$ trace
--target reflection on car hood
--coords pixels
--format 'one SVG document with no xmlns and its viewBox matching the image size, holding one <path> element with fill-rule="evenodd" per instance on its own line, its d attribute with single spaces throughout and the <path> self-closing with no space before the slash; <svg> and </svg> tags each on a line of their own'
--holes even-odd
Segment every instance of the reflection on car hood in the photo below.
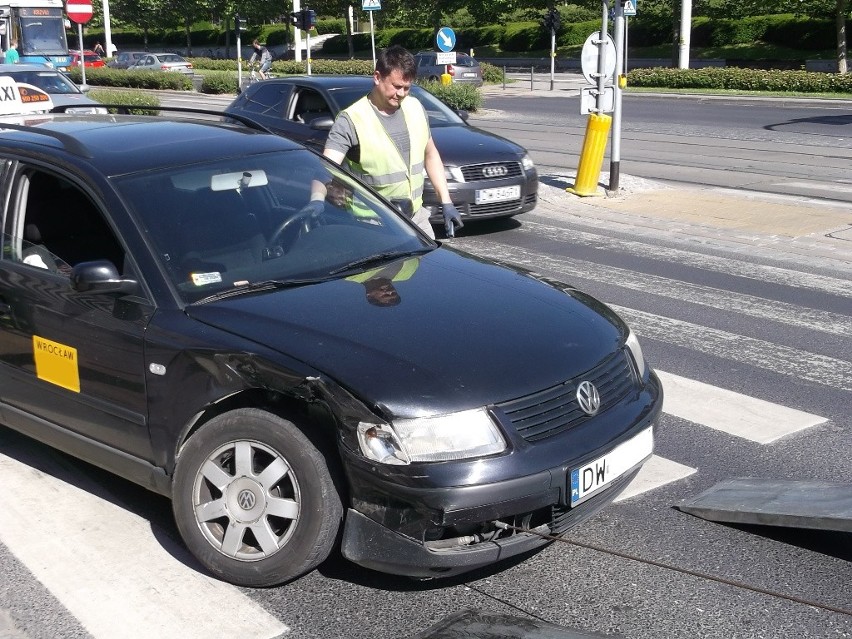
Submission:
<svg viewBox="0 0 852 639">
<path fill-rule="evenodd" d="M 338 381 L 369 405 L 382 404 L 395 416 L 442 413 L 516 398 L 560 383 L 592 368 L 623 341 L 625 326 L 604 304 L 573 290 L 543 283 L 530 275 L 443 248 L 421 257 L 389 264 L 384 273 L 400 295 L 397 305 L 381 306 L 369 303 L 365 293 L 376 281 L 364 275 L 189 307 L 186 312 L 194 319 L 263 344 L 302 361 Z"/>
<path fill-rule="evenodd" d="M 519 160 L 525 153 L 524 148 L 506 139 L 475 127 L 458 125 L 444 127 L 436 126 L 431 128 L 432 136 L 445 164 L 451 163 L 459 166 L 479 163 L 512 160 Z"/>
</svg>

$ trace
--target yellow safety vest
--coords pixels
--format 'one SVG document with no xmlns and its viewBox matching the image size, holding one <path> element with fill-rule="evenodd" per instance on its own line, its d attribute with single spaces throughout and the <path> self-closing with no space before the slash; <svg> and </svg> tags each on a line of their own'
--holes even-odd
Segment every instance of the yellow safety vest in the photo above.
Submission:
<svg viewBox="0 0 852 639">
<path fill-rule="evenodd" d="M 410 145 L 410 165 L 406 164 L 393 141 L 387 133 L 374 108 L 366 96 L 345 109 L 355 128 L 360 146 L 360 161 L 345 160 L 351 171 L 367 184 L 371 186 L 387 199 L 411 199 L 415 213 L 422 207 L 425 163 L 425 149 L 429 139 L 429 130 L 422 105 L 410 94 L 402 100 L 400 108 L 405 119 Z"/>
</svg>

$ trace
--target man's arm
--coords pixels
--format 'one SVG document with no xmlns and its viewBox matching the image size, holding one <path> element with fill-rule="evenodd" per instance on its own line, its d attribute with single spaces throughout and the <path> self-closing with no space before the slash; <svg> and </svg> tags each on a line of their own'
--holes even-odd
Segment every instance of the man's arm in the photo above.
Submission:
<svg viewBox="0 0 852 639">
<path fill-rule="evenodd" d="M 425 166 L 426 172 L 442 204 L 451 203 L 446 177 L 444 165 L 439 153 L 431 137 L 430 137 L 427 143 L 425 153 Z"/>
</svg>

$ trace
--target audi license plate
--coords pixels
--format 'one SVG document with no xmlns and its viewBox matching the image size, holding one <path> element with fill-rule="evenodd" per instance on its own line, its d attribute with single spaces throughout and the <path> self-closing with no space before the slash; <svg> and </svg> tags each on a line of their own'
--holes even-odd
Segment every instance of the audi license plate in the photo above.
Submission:
<svg viewBox="0 0 852 639">
<path fill-rule="evenodd" d="M 475 203 L 480 204 L 520 199 L 520 185 L 475 190 Z"/>
<path fill-rule="evenodd" d="M 629 440 L 619 445 L 604 455 L 581 467 L 570 471 L 570 505 L 574 506 L 579 504 L 605 488 L 617 479 L 641 463 L 653 453 L 653 432 L 651 426 Z"/>
</svg>

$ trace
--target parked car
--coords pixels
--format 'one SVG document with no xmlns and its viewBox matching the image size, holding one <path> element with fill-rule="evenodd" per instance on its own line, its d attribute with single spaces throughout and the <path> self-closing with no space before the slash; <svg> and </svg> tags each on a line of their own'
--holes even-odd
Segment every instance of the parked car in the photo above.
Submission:
<svg viewBox="0 0 852 639">
<path fill-rule="evenodd" d="M 156 71 L 179 72 L 189 75 L 193 75 L 193 69 L 192 64 L 180 55 L 172 53 L 146 53 L 132 64 L 128 66 L 128 70 L 143 70 Z"/>
<path fill-rule="evenodd" d="M 445 165 L 450 195 L 466 223 L 470 220 L 512 216 L 532 210 L 537 203 L 538 177 L 533 161 L 523 147 L 504 138 L 469 125 L 462 116 L 421 87 L 413 84 L 411 94 L 421 101 L 426 109 L 433 138 Z M 368 93 L 373 85 L 372 77 L 335 75 L 331 76 L 312 75 L 275 78 L 250 85 L 226 108 L 226 112 L 250 117 L 275 132 L 321 151 L 337 113 Z M 427 178 L 424 193 L 424 205 L 431 210 L 430 222 L 443 225 L 439 199 Z"/>
<path fill-rule="evenodd" d="M 111 61 L 107 62 L 107 66 L 111 68 L 122 69 L 126 69 L 148 53 L 147 52 L 141 51 L 118 51 Z"/>
<path fill-rule="evenodd" d="M 439 81 L 442 74 L 447 73 L 451 76 L 453 83 L 472 84 L 477 87 L 483 85 L 483 78 L 480 64 L 475 58 L 467 54 L 459 52 L 455 52 L 456 60 L 455 64 L 438 64 L 437 59 L 438 53 L 431 51 L 422 51 L 414 55 L 417 65 L 417 78 L 426 80 Z"/>
<path fill-rule="evenodd" d="M 83 50 L 83 58 L 86 68 L 97 68 L 106 66 L 104 60 L 96 53 L 90 50 Z M 80 67 L 80 51 L 69 51 L 69 53 L 71 58 L 70 67 Z"/>
<path fill-rule="evenodd" d="M 62 110 L 73 113 L 107 113 L 107 109 L 100 106 L 98 102 L 91 99 L 73 82 L 62 72 L 38 64 L 0 64 L 0 76 L 10 77 L 17 82 L 36 86 L 50 95 L 55 110 Z"/>
<path fill-rule="evenodd" d="M 431 240 L 387 202 L 332 163 L 291 141 L 246 124 L 227 124 L 187 112 L 171 118 L 164 107 L 157 116 L 51 114 L 0 118 L 0 161 L 8 168 L 0 185 L 5 224 L 0 262 L 0 418 L 3 424 L 172 499 L 176 527 L 190 551 L 215 576 L 246 587 L 279 584 L 312 570 L 338 546 L 344 557 L 373 570 L 427 578 L 457 574 L 541 547 L 612 501 L 651 454 L 663 392 L 629 327 L 612 309 L 573 287 L 466 254 Z M 331 194 L 321 214 L 308 206 L 313 179 L 325 181 Z M 425 326 L 444 326 L 453 343 L 437 349 Z"/>
</svg>

